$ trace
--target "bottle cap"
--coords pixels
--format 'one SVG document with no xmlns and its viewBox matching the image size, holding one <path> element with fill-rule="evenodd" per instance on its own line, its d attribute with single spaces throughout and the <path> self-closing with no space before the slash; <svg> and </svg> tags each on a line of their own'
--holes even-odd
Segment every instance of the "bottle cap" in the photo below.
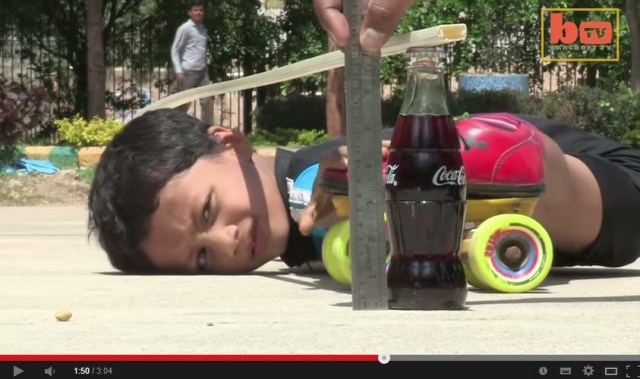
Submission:
<svg viewBox="0 0 640 379">
<path fill-rule="evenodd" d="M 417 47 L 412 47 L 406 50 L 405 55 L 409 60 L 409 64 L 416 66 L 416 65 L 424 67 L 435 67 L 439 66 L 443 63 L 445 55 L 443 47 L 439 46 L 419 46 Z"/>
</svg>

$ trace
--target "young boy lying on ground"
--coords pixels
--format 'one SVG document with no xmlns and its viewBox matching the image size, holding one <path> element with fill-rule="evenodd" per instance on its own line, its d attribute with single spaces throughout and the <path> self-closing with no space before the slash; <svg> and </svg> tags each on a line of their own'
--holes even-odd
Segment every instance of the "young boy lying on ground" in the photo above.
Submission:
<svg viewBox="0 0 640 379">
<path fill-rule="evenodd" d="M 162 109 L 149 112 L 129 122 L 107 147 L 97 167 L 89 199 L 89 231 L 96 233 L 113 266 L 121 271 L 135 273 L 184 273 L 241 274 L 251 272 L 279 256 L 291 268 L 321 258 L 319 241 L 322 229 L 337 221 L 327 194 L 313 185 L 316 175 L 327 167 L 347 167 L 345 139 L 336 140 L 292 152 L 279 148 L 275 158 L 257 154 L 245 136 L 238 132 L 216 126 L 208 126 L 179 110 Z M 544 185 L 545 191 L 538 202 L 533 215 L 548 231 L 554 244 L 554 266 L 582 265 L 623 266 L 636 260 L 640 252 L 640 234 L 636 231 L 640 216 L 640 153 L 611 140 L 543 119 L 503 114 L 473 115 L 456 123 L 462 139 L 485 143 L 482 153 L 469 143 L 462 150 L 467 172 L 468 189 L 478 185 Z M 390 130 L 384 130 L 384 138 L 391 138 Z"/>
</svg>

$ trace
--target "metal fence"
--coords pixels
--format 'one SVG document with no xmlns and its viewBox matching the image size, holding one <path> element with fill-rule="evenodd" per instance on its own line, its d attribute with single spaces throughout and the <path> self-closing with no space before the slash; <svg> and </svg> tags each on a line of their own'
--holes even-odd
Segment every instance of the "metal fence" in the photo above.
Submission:
<svg viewBox="0 0 640 379">
<path fill-rule="evenodd" d="M 56 49 L 55 42 L 45 42 L 46 49 L 35 49 L 20 45 L 18 35 L 14 30 L 0 36 L 0 75 L 7 79 L 20 82 L 28 88 L 45 85 L 49 88 L 52 101 L 49 117 L 49 129 L 53 120 L 69 111 L 69 90 L 73 88 L 74 74 L 71 66 L 63 59 L 58 58 L 46 51 Z M 132 65 L 117 48 L 105 51 L 106 88 L 106 117 L 126 121 L 131 120 L 139 108 L 176 92 L 176 86 L 173 73 L 166 67 L 153 67 L 153 65 Z M 228 127 L 237 127 L 241 124 L 242 108 L 242 95 L 237 92 L 214 97 L 213 105 L 215 122 Z M 41 133 L 43 128 L 31 130 L 26 135 L 27 139 Z M 199 106 L 191 105 L 189 110 L 190 114 L 199 115 Z M 230 77 L 234 78 L 242 76 L 240 69 L 227 73 Z M 56 141 L 55 131 L 50 131 L 48 138 Z M 127 37 L 134 41 L 137 37 L 133 35 Z M 129 33 L 142 33 L 138 30 L 133 30 Z"/>
<path fill-rule="evenodd" d="M 137 62 L 134 66 L 125 53 L 117 48 L 111 48 L 105 52 L 106 68 L 107 117 L 121 120 L 125 122 L 131 119 L 139 108 L 176 92 L 173 74 L 169 68 L 169 51 L 167 51 L 167 67 L 154 67 L 150 58 L 148 64 Z M 50 83 L 55 101 L 52 107 L 50 121 L 54 120 L 64 108 L 65 96 L 64 91 L 71 87 L 73 80 L 72 69 L 66 61 L 55 57 L 47 51 L 55 50 L 54 41 L 49 42 L 46 50 L 41 49 L 35 51 L 29 47 L 20 46 L 16 33 L 13 31 L 0 36 L 0 74 L 7 78 L 21 81 L 28 86 L 41 85 L 46 82 Z M 243 92 L 234 92 L 215 97 L 213 103 L 214 122 L 227 127 L 242 129 L 243 116 Z M 542 75 L 542 86 L 534 91 L 545 92 L 580 85 L 585 81 L 579 69 L 568 64 L 559 64 L 555 69 Z M 129 42 L 142 41 L 141 35 L 144 31 L 132 28 L 128 37 Z M 243 76 L 240 68 L 227 73 L 229 78 L 237 78 Z M 194 102 L 191 106 L 189 112 L 199 116 L 199 105 Z M 458 89 L 458 83 L 455 77 L 451 77 L 450 87 L 453 92 Z M 387 96 L 393 92 L 393 86 L 384 86 L 382 95 Z M 36 136 L 41 130 L 30 131 L 27 138 Z M 50 131 L 49 139 L 56 139 L 55 131 Z M 156 46 L 151 48 L 160 49 Z"/>
</svg>

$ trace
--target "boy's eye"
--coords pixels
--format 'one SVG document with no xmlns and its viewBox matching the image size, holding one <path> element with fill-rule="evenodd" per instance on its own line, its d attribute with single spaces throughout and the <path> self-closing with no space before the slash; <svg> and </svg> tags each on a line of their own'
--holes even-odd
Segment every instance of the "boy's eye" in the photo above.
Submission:
<svg viewBox="0 0 640 379">
<path fill-rule="evenodd" d="M 208 224 L 210 220 L 211 212 L 212 194 L 213 195 L 210 191 L 205 200 L 202 211 L 203 219 L 206 225 L 207 224 Z"/>
<path fill-rule="evenodd" d="M 198 271 L 203 271 L 206 269 L 207 257 L 207 250 L 203 248 L 198 254 L 197 259 L 197 267 Z"/>
</svg>

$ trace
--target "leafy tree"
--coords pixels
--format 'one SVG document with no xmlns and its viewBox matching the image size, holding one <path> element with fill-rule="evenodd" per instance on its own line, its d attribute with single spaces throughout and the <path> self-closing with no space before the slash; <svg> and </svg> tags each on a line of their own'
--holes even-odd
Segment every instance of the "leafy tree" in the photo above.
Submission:
<svg viewBox="0 0 640 379">
<path fill-rule="evenodd" d="M 539 0 L 524 0 L 516 2 L 506 2 L 499 0 L 424 0 L 415 2 L 401 22 L 398 28 L 398 33 L 404 33 L 441 24 L 462 23 L 467 24 L 467 36 L 465 40 L 445 46 L 446 53 L 450 58 L 450 63 L 446 68 L 446 76 L 455 75 L 466 72 L 471 68 L 482 71 L 521 73 L 534 73 L 535 80 L 539 55 L 539 20 L 541 4 Z M 398 56 L 384 61 L 383 79 L 390 82 L 394 79 L 404 83 L 404 57 Z"/>
<path fill-rule="evenodd" d="M 630 79 L 631 59 L 631 38 L 629 26 L 626 16 L 624 17 L 625 10 L 621 9 L 620 26 L 620 58 L 619 62 L 571 62 L 567 64 L 571 69 L 576 70 L 585 77 L 585 85 L 591 87 L 599 87 L 611 90 L 617 89 L 620 83 L 627 85 Z M 620 8 L 620 0 L 546 0 L 544 5 L 548 8 Z M 599 19 L 601 16 L 600 12 L 566 12 L 573 22 L 579 23 L 585 21 L 593 19 Z M 544 65 L 544 71 L 551 71 L 560 65 L 564 65 L 568 63 L 549 62 Z M 593 53 L 586 51 L 572 51 L 570 55 L 575 56 L 582 53 L 585 57 Z"/>
<path fill-rule="evenodd" d="M 476 71 L 519 73 L 529 74 L 533 85 L 542 86 L 542 74 L 567 63 L 548 62 L 543 64 L 540 59 L 540 14 L 542 8 L 607 8 L 620 7 L 620 2 L 616 0 L 526 0 L 507 2 L 500 0 L 421 0 L 414 3 L 400 23 L 397 33 L 403 33 L 440 24 L 461 22 L 467 25 L 467 39 L 444 47 L 451 60 L 447 68 L 447 75 L 455 75 L 466 72 L 472 68 Z M 621 83 L 629 83 L 632 63 L 640 61 L 640 57 L 632 60 L 632 51 L 640 50 L 640 38 L 637 17 L 635 22 L 636 28 L 630 27 L 628 19 L 634 17 L 633 13 L 622 9 L 622 13 L 627 13 L 627 17 L 620 17 L 620 61 L 608 63 L 598 62 L 577 64 L 573 63 L 567 64 L 573 69 L 577 69 L 587 77 L 587 85 L 613 89 Z M 404 84 L 404 68 L 405 62 L 402 55 L 383 59 L 382 78 L 385 83 Z M 586 11 L 571 15 L 577 22 L 594 16 Z M 634 5 L 636 10 L 639 3 L 629 0 Z"/>
<path fill-rule="evenodd" d="M 279 24 L 281 31 L 286 37 L 282 42 L 279 50 L 278 63 L 280 66 L 320 55 L 327 52 L 326 41 L 327 35 L 320 25 L 314 12 L 312 2 L 307 0 L 289 0 L 285 2 Z M 308 92 L 313 94 L 323 86 L 323 74 L 317 74 L 306 77 L 299 78 L 283 84 L 283 90 L 286 92 Z"/>
<path fill-rule="evenodd" d="M 81 0 L 2 0 L 1 12 L 6 14 L 18 33 L 22 49 L 21 53 L 25 58 L 29 58 L 34 61 L 38 51 L 46 51 L 53 58 L 42 67 L 38 68 L 42 77 L 49 77 L 53 69 L 57 66 L 53 60 L 58 59 L 70 66 L 74 75 L 72 90 L 67 93 L 69 104 L 72 108 L 71 112 L 77 112 L 84 115 L 88 115 L 88 80 L 86 11 L 85 2 Z M 102 35 L 105 46 L 109 45 L 114 34 L 116 22 L 124 16 L 137 9 L 143 0 L 104 0 L 101 11 L 104 24 Z M 53 82 L 46 83 L 49 88 L 53 87 Z"/>
<path fill-rule="evenodd" d="M 230 14 L 234 14 L 238 17 L 226 17 L 227 32 L 222 34 L 228 41 L 227 46 L 235 47 L 234 56 L 229 60 L 242 68 L 243 75 L 247 76 L 264 71 L 275 64 L 277 43 L 279 39 L 277 25 L 272 19 L 259 13 L 262 4 L 257 0 L 239 0 L 237 4 L 238 9 L 230 9 Z M 253 130 L 252 114 L 253 90 L 244 90 L 243 95 L 244 106 L 243 127 L 245 134 L 249 134 Z M 266 89 L 262 87 L 257 89 L 259 107 L 263 106 L 266 99 Z M 234 4 L 224 1 L 224 5 Z"/>
<path fill-rule="evenodd" d="M 20 155 L 16 145 L 25 132 L 38 126 L 43 118 L 48 113 L 49 101 L 48 95 L 46 89 L 40 86 L 28 88 L 22 83 L 8 79 L 0 74 L 0 169 L 4 165 L 12 165 Z"/>
<path fill-rule="evenodd" d="M 631 87 L 634 93 L 640 95 L 640 21 L 639 17 L 640 9 L 640 4 L 635 0 L 626 0 L 626 14 L 628 22 L 629 32 L 630 36 L 629 41 L 631 45 Z"/>
</svg>

